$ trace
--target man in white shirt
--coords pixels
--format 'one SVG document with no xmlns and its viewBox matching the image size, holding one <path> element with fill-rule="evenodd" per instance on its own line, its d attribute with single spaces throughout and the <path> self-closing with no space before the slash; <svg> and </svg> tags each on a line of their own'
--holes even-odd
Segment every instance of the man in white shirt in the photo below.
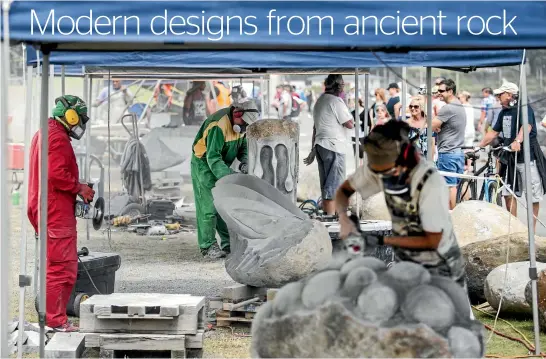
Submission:
<svg viewBox="0 0 546 359">
<path fill-rule="evenodd" d="M 310 154 L 303 162 L 309 166 L 314 160 L 316 155 L 318 164 L 323 206 L 323 211 L 328 215 L 335 215 L 334 195 L 337 189 L 345 179 L 345 154 L 348 141 L 345 128 L 352 129 L 354 125 L 353 118 L 347 106 L 340 96 L 343 92 L 344 84 L 342 75 L 336 74 L 330 74 L 325 81 L 325 91 L 317 100 L 314 106 L 313 114 L 314 124 L 312 142 L 312 150 Z"/>
<path fill-rule="evenodd" d="M 103 88 L 99 94 L 93 106 L 98 108 L 98 118 L 103 122 L 108 122 L 108 112 L 110 112 L 110 121 L 117 123 L 125 113 L 127 113 L 126 109 L 133 99 L 133 96 L 129 89 L 122 85 L 121 79 L 112 79 L 111 85 Z M 110 91 L 110 97 L 107 96 Z"/>
</svg>

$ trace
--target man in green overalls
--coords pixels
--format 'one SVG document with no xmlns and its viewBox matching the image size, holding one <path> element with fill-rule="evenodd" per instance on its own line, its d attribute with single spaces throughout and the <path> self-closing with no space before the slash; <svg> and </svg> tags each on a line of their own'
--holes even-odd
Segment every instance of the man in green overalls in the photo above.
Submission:
<svg viewBox="0 0 546 359">
<path fill-rule="evenodd" d="M 212 192 L 216 182 L 221 178 L 235 172 L 230 167 L 236 158 L 241 162 L 239 169 L 246 174 L 247 164 L 247 142 L 245 134 L 246 127 L 258 120 L 259 114 L 255 102 L 249 99 L 232 106 L 222 109 L 209 116 L 201 127 L 193 143 L 191 165 L 191 173 L 196 209 L 198 242 L 202 254 L 205 258 L 216 259 L 225 257 L 230 250 L 230 243 L 228 230 L 225 223 L 218 214 L 214 206 Z M 221 246 L 218 246 L 215 236 L 217 230 L 221 239 Z"/>
</svg>

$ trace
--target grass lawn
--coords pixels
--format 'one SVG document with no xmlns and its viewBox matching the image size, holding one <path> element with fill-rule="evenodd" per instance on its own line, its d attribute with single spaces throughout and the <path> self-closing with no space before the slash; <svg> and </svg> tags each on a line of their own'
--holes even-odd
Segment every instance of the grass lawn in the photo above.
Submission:
<svg viewBox="0 0 546 359">
<path fill-rule="evenodd" d="M 487 330 L 487 356 L 494 356 L 511 357 L 524 356 L 535 353 L 529 353 L 523 344 L 500 336 L 494 333 L 490 340 L 489 339 L 492 332 Z M 509 324 L 499 318 L 494 330 L 506 335 L 524 340 L 523 335 L 534 347 L 534 342 L 533 323 L 531 319 L 511 318 L 506 317 L 501 319 L 508 320 Z M 494 316 L 496 313 L 490 309 L 485 311 L 493 315 L 489 315 L 475 309 L 474 314 L 479 321 L 486 325 L 493 327 L 494 321 Z M 541 349 L 544 353 L 546 346 L 546 334 L 541 334 L 540 339 L 541 345 Z"/>
</svg>

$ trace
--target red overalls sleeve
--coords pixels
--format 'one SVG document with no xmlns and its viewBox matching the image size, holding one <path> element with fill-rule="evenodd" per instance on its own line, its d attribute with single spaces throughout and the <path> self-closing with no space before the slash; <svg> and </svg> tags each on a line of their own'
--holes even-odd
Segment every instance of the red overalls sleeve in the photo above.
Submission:
<svg viewBox="0 0 546 359">
<path fill-rule="evenodd" d="M 73 150 L 69 142 L 67 143 L 59 139 L 50 141 L 48 162 L 49 166 L 49 172 L 48 177 L 51 184 L 56 190 L 77 194 L 80 189 L 79 179 L 74 177 L 74 176 L 68 169 L 72 167 L 71 160 L 69 155 Z"/>
</svg>

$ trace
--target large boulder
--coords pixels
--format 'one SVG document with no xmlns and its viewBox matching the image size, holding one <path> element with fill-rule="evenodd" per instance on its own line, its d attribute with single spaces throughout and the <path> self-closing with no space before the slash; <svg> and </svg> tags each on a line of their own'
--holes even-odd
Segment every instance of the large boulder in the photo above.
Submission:
<svg viewBox="0 0 546 359">
<path fill-rule="evenodd" d="M 537 287 L 538 291 L 538 303 L 539 321 L 540 329 L 544 332 L 546 332 L 546 270 L 538 271 Z M 532 309 L 532 300 L 531 281 L 529 281 L 525 289 L 525 297 L 526 301 Z"/>
<path fill-rule="evenodd" d="M 525 295 L 526 286 L 529 281 L 529 261 L 522 262 L 508 263 L 508 268 L 506 271 L 506 265 L 502 265 L 496 268 L 487 276 L 484 288 L 484 292 L 487 300 L 491 307 L 498 310 L 502 295 L 501 313 L 512 314 L 532 314 L 532 308 L 527 301 Z M 546 269 L 546 263 L 537 262 L 537 270 L 540 271 Z"/>
<path fill-rule="evenodd" d="M 297 194 L 298 200 L 303 201 L 311 199 L 317 201 L 321 196 L 321 192 L 319 176 L 318 171 L 318 165 L 315 160 L 311 165 L 307 166 L 301 162 L 299 166 L 298 182 L 297 189 Z"/>
<path fill-rule="evenodd" d="M 451 214 L 454 229 L 458 242 L 461 247 L 472 243 L 494 238 L 510 233 L 523 232 L 527 231 L 526 225 L 517 218 L 513 216 L 503 207 L 483 201 L 466 201 L 457 205 Z"/>
<path fill-rule="evenodd" d="M 332 244 L 327 229 L 320 222 L 312 220 L 285 196 L 269 183 L 251 175 L 235 174 L 220 179 L 213 190 L 214 204 L 218 212 L 226 223 L 230 234 L 231 253 L 225 261 L 226 271 L 237 282 L 251 286 L 276 288 L 290 282 L 299 280 L 327 264 L 332 256 Z"/>
<path fill-rule="evenodd" d="M 323 270 L 305 279 L 285 285 L 276 295 L 275 299 L 262 306 L 253 320 L 251 356 L 259 358 L 304 357 L 399 357 L 428 358 L 447 357 L 472 358 L 483 357 L 485 351 L 484 332 L 481 323 L 471 319 L 469 302 L 464 289 L 449 278 L 430 275 L 422 266 L 407 262 L 396 263 L 389 270 L 384 263 L 376 258 L 362 257 L 351 259 L 337 257 Z"/>
<path fill-rule="evenodd" d="M 466 277 L 470 299 L 474 303 L 481 303 L 486 301 L 484 290 L 485 279 L 491 271 L 506 262 L 506 251 L 509 247 L 509 262 L 516 262 L 524 261 L 529 259 L 529 253 L 528 234 L 525 232 L 520 232 L 489 239 L 469 244 L 461 248 L 466 261 Z M 537 261 L 546 263 L 546 238 L 536 236 L 535 239 Z M 510 240 L 510 246 L 506 245 L 508 240 Z"/>
<path fill-rule="evenodd" d="M 381 192 L 372 196 L 367 199 L 362 201 L 361 216 L 361 220 L 380 220 L 391 221 L 392 219 L 387 207 L 385 200 L 384 194 L 385 193 Z"/>
</svg>

